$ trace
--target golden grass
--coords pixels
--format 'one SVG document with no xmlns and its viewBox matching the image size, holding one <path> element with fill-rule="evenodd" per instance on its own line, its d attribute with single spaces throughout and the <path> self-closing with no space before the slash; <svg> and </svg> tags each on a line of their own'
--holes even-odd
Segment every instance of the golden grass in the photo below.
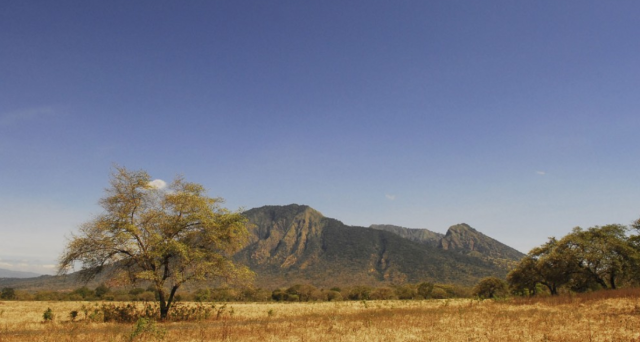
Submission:
<svg viewBox="0 0 640 342">
<path fill-rule="evenodd" d="M 614 291 L 586 296 L 553 297 L 532 300 L 478 301 L 468 299 L 452 300 L 303 303 L 234 303 L 227 306 L 227 313 L 233 307 L 233 314 L 222 318 L 199 322 L 164 323 L 156 325 L 165 335 L 143 334 L 131 338 L 134 324 L 69 322 L 69 312 L 94 303 L 72 302 L 1 302 L 0 307 L 0 342 L 27 341 L 153 341 L 157 340 L 174 341 L 376 341 L 595 341 L 640 341 L 640 292 L 634 291 Z M 44 324 L 42 314 L 49 306 L 57 316 L 54 323 Z"/>
</svg>

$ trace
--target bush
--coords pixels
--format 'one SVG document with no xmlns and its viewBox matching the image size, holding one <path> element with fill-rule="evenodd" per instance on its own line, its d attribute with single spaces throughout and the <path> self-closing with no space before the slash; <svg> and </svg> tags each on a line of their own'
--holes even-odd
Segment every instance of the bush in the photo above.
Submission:
<svg viewBox="0 0 640 342">
<path fill-rule="evenodd" d="M 371 288 L 367 286 L 357 286 L 352 288 L 349 292 L 348 298 L 351 300 L 369 300 L 372 289 L 373 288 Z"/>
<path fill-rule="evenodd" d="M 3 288 L 0 294 L 0 298 L 4 300 L 11 300 L 16 299 L 16 294 L 14 289 L 13 288 L 5 287 L 7 288 Z"/>
<path fill-rule="evenodd" d="M 339 291 L 331 290 L 327 292 L 327 300 L 330 301 L 342 301 L 343 299 L 342 295 Z"/>
<path fill-rule="evenodd" d="M 431 294 L 434 288 L 434 284 L 427 282 L 423 282 L 418 285 L 417 290 L 418 295 L 425 299 L 431 297 Z"/>
<path fill-rule="evenodd" d="M 47 322 L 51 322 L 54 320 L 55 316 L 51 308 L 48 308 L 48 309 L 44 311 L 43 316 L 44 321 Z"/>
<path fill-rule="evenodd" d="M 439 287 L 434 287 L 431 292 L 431 298 L 436 299 L 444 299 L 448 298 L 448 294 L 447 291 Z"/>
<path fill-rule="evenodd" d="M 373 300 L 384 300 L 397 299 L 397 298 L 393 289 L 386 287 L 381 287 L 383 288 L 378 288 L 372 291 L 370 298 Z"/>
<path fill-rule="evenodd" d="M 506 296 L 508 292 L 508 287 L 505 281 L 495 277 L 487 277 L 480 280 L 473 289 L 473 295 L 480 298 L 489 299 Z"/>
</svg>

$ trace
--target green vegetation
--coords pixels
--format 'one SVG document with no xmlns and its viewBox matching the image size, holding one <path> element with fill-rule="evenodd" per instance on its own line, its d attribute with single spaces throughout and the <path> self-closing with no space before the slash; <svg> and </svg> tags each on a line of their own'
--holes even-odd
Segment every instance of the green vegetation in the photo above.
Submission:
<svg viewBox="0 0 640 342">
<path fill-rule="evenodd" d="M 492 299 L 497 298 L 504 297 L 508 295 L 508 288 L 507 284 L 504 280 L 494 277 L 488 277 L 482 279 L 473 289 L 473 295 L 480 298 L 485 299 Z"/>
<path fill-rule="evenodd" d="M 221 199 L 207 197 L 202 185 L 187 182 L 179 176 L 164 190 L 153 186 L 151 177 L 145 171 L 130 171 L 117 166 L 111 177 L 111 185 L 106 191 L 106 196 L 99 201 L 105 212 L 83 225 L 79 234 L 72 237 L 61 258 L 59 271 L 65 274 L 77 261 L 83 265 L 79 275 L 87 281 L 106 271 L 116 280 L 137 282 L 144 281 L 152 284 L 159 302 L 161 319 L 165 319 L 176 298 L 176 291 L 186 283 L 222 277 L 241 278 L 250 274 L 245 267 L 237 267 L 232 261 L 232 255 L 241 247 L 247 235 L 245 218 L 238 212 L 232 212 L 220 207 Z M 92 295 L 103 297 L 108 293 L 102 288 L 92 293 L 85 288 L 75 294 L 85 300 Z"/>
<path fill-rule="evenodd" d="M 6 287 L 5 289 L 4 287 L 0 293 L 0 299 L 7 300 L 11 300 L 16 299 L 16 296 L 14 288 L 12 288 Z"/>
<path fill-rule="evenodd" d="M 531 250 L 527 256 L 508 274 L 507 279 L 513 293 L 523 295 L 536 295 L 542 290 L 556 296 L 561 291 L 584 292 L 602 289 L 615 289 L 621 286 L 632 286 L 637 285 L 640 268 L 640 235 L 627 234 L 632 231 L 640 232 L 640 220 L 634 223 L 631 228 L 617 224 L 591 227 L 585 230 L 579 227 L 574 228 L 572 232 L 559 240 L 553 237 L 546 243 Z"/>
</svg>

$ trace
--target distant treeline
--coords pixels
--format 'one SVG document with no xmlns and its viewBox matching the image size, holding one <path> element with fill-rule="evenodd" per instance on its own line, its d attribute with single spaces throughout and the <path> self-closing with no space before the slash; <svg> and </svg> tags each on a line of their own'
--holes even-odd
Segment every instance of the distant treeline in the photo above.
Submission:
<svg viewBox="0 0 640 342">
<path fill-rule="evenodd" d="M 347 300 L 385 300 L 400 299 L 405 300 L 424 299 L 466 298 L 472 296 L 472 289 L 458 285 L 442 284 L 433 284 L 429 282 L 422 282 L 417 284 L 408 284 L 378 287 L 363 286 L 320 288 L 306 284 L 300 284 L 289 287 L 272 290 L 251 287 L 239 288 L 224 287 L 220 288 L 203 288 L 190 292 L 184 292 L 177 295 L 179 301 L 207 302 L 266 302 L 270 301 L 283 302 L 338 301 Z M 154 287 L 125 289 L 119 288 L 112 289 L 103 284 L 93 289 L 84 286 L 71 291 L 43 291 L 31 292 L 9 288 L 4 288 L 0 293 L 0 298 L 4 300 L 47 301 L 136 301 L 149 302 L 158 300 Z"/>
</svg>

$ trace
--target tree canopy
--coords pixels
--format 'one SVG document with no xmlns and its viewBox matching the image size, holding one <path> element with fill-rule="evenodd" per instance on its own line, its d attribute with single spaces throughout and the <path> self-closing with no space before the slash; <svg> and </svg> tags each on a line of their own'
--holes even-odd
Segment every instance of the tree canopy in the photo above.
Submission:
<svg viewBox="0 0 640 342">
<path fill-rule="evenodd" d="M 536 294 L 538 284 L 545 286 L 552 295 L 558 294 L 559 289 L 563 287 L 573 291 L 582 292 L 595 289 L 615 289 L 622 283 L 636 283 L 640 262 L 640 238 L 635 235 L 628 235 L 629 228 L 623 225 L 615 224 L 597 226 L 586 229 L 577 227 L 561 239 L 550 238 L 548 242 L 531 250 L 527 256 L 508 274 L 507 279 L 513 292 L 532 295 Z M 637 230 L 640 220 L 631 225 Z"/>
<path fill-rule="evenodd" d="M 240 249 L 247 237 L 246 220 L 239 212 L 233 212 L 221 207 L 222 199 L 208 197 L 203 186 L 185 181 L 182 177 L 178 177 L 166 188 L 155 187 L 148 173 L 144 171 L 130 171 L 123 167 L 115 167 L 106 194 L 99 202 L 104 212 L 81 226 L 78 234 L 72 235 L 60 259 L 59 273 L 66 273 L 77 263 L 81 264 L 80 276 L 87 281 L 106 271 L 110 278 L 131 282 L 147 281 L 154 286 L 159 298 L 162 319 L 166 318 L 177 291 L 184 283 L 222 277 L 226 279 L 234 278 L 247 279 L 251 273 L 246 267 L 236 265 L 231 258 L 234 252 Z"/>
</svg>

